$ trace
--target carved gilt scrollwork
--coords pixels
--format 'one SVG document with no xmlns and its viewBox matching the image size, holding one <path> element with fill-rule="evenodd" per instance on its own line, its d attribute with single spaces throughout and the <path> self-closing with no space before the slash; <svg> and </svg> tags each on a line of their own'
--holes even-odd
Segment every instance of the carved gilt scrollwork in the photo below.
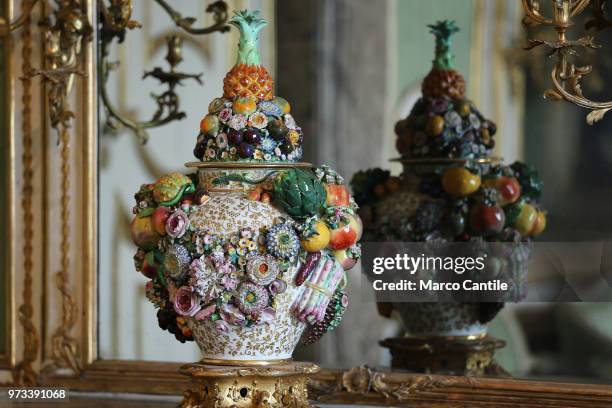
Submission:
<svg viewBox="0 0 612 408">
<path fill-rule="evenodd" d="M 70 368 L 77 373 L 79 368 L 76 362 L 77 346 L 76 341 L 71 335 L 71 331 L 76 322 L 77 308 L 69 283 L 70 251 L 70 197 L 69 193 L 70 164 L 69 157 L 70 123 L 74 115 L 68 102 L 75 75 L 83 75 L 80 65 L 82 45 L 91 39 L 92 28 L 84 11 L 85 4 L 77 0 L 57 0 L 53 1 L 25 0 L 21 2 L 20 15 L 14 22 L 0 24 L 0 35 L 7 35 L 21 28 L 23 45 L 22 58 L 22 79 L 23 91 L 22 127 L 23 161 L 22 188 L 24 280 L 23 285 L 23 302 L 18 311 L 19 320 L 24 332 L 24 347 L 22 360 L 16 365 L 13 374 L 13 383 L 31 385 L 38 383 L 38 376 L 33 366 L 37 358 L 40 345 L 38 331 L 33 322 L 33 253 L 34 219 L 32 198 L 33 187 L 32 92 L 32 78 L 41 76 L 46 88 L 46 95 L 51 127 L 57 131 L 58 141 L 61 145 L 61 239 L 60 244 L 61 266 L 56 275 L 57 281 L 56 287 L 61 295 L 61 321 L 52 336 L 52 361 L 48 368 Z M 32 63 L 33 40 L 32 35 L 32 15 L 37 4 L 45 5 L 41 10 L 43 17 L 39 23 L 43 37 L 44 67 L 35 70 Z"/>
<path fill-rule="evenodd" d="M 51 362 L 43 369 L 51 371 L 60 368 L 68 368 L 76 374 L 81 371 L 78 362 L 78 344 L 71 332 L 77 321 L 77 306 L 69 279 L 71 235 L 70 222 L 70 180 L 71 176 L 70 163 L 70 153 L 71 121 L 75 115 L 70 104 L 69 99 L 75 76 L 84 76 L 81 64 L 83 43 L 91 40 L 93 30 L 84 11 L 84 4 L 79 0 L 56 0 L 56 5 L 51 15 L 47 16 L 40 24 L 43 29 L 45 68 L 30 72 L 29 76 L 41 76 L 47 87 L 47 97 L 51 127 L 57 131 L 61 153 L 60 212 L 61 236 L 59 248 L 60 260 L 60 270 L 55 274 L 56 286 L 61 296 L 61 321 L 51 336 Z"/>
<path fill-rule="evenodd" d="M 361 401 L 384 400 L 389 404 L 405 402 L 418 393 L 430 391 L 436 388 L 449 387 L 461 382 L 470 384 L 472 380 L 468 377 L 443 377 L 417 374 L 409 376 L 397 375 L 390 372 L 381 372 L 367 366 L 358 366 L 343 372 L 338 372 L 333 374 L 311 378 L 309 385 L 309 396 L 317 401 L 326 402 L 337 400 L 339 395 L 345 395 L 344 401 Z"/>
<path fill-rule="evenodd" d="M 578 66 L 571 61 L 571 57 L 576 54 L 577 48 L 600 48 L 595 44 L 593 36 L 585 36 L 575 40 L 567 39 L 567 31 L 572 25 L 572 18 L 582 13 L 590 4 L 593 9 L 593 18 L 587 22 L 586 29 L 595 28 L 600 29 L 611 25 L 610 21 L 605 18 L 605 8 L 606 0 L 552 0 L 552 18 L 545 17 L 540 13 L 541 8 L 539 0 L 521 0 L 526 14 L 524 20 L 525 25 L 533 26 L 542 25 L 554 28 L 557 34 L 557 41 L 547 41 L 536 39 L 530 39 L 525 49 L 529 50 L 541 46 L 550 48 L 550 55 L 554 55 L 558 58 L 551 72 L 551 79 L 553 87 L 544 91 L 544 98 L 556 101 L 564 100 L 592 111 L 587 116 L 587 123 L 592 124 L 602 119 L 607 112 L 612 109 L 612 102 L 595 102 L 584 96 L 580 82 L 583 77 L 592 71 L 592 66 Z"/>
<path fill-rule="evenodd" d="M 13 370 L 13 383 L 17 385 L 35 385 L 37 380 L 33 365 L 37 358 L 40 341 L 38 332 L 33 321 L 33 248 L 34 226 L 32 193 L 33 189 L 33 149 L 31 104 L 32 106 L 31 78 L 25 76 L 22 80 L 22 110 L 21 114 L 22 150 L 22 174 L 21 207 L 23 216 L 22 223 L 23 245 L 22 249 L 23 261 L 23 283 L 22 302 L 18 309 L 18 317 L 23 331 L 24 347 L 22 358 Z M 21 38 L 22 42 L 22 71 L 27 72 L 32 69 L 32 38 L 30 13 L 33 2 L 27 3 L 22 3 L 21 16 L 25 18 L 22 24 Z"/>
</svg>

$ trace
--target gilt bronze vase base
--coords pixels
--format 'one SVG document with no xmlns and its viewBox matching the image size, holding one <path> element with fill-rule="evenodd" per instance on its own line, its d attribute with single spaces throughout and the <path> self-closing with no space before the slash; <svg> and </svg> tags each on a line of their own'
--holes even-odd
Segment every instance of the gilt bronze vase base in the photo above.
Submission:
<svg viewBox="0 0 612 408">
<path fill-rule="evenodd" d="M 506 346 L 504 341 L 487 336 L 479 337 L 432 337 L 412 337 L 390 338 L 380 341 L 380 345 L 390 350 L 392 358 L 392 368 L 430 374 L 464 375 L 471 376 L 493 376 L 508 377 L 509 375 L 504 369 L 495 362 L 494 357 L 495 350 Z"/>
<path fill-rule="evenodd" d="M 180 372 L 190 377 L 193 384 L 192 388 L 185 392 L 179 408 L 260 408 L 278 407 L 309 408 L 313 406 L 308 402 L 307 386 L 310 375 L 319 371 L 319 367 L 311 363 L 299 362 L 288 362 L 282 364 L 263 366 L 224 366 L 195 363 L 182 366 Z"/>
</svg>

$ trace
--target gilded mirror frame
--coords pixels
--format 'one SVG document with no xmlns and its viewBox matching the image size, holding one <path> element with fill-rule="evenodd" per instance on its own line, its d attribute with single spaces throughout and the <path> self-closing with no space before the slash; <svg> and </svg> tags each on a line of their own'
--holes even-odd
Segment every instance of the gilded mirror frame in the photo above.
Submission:
<svg viewBox="0 0 612 408">
<path fill-rule="evenodd" d="M 8 12 L 4 24 L 4 36 L 10 44 L 8 69 L 11 74 L 7 89 L 10 159 L 10 188 L 8 200 L 10 208 L 9 304 L 10 348 L 0 371 L 0 382 L 4 384 L 58 386 L 79 390 L 163 394 L 178 394 L 189 386 L 189 380 L 178 373 L 179 363 L 99 359 L 97 352 L 97 269 L 98 177 L 96 33 L 75 38 L 81 47 L 62 50 L 76 55 L 76 65 L 68 67 L 57 66 L 53 46 L 37 22 L 66 5 L 82 9 L 84 22 L 95 28 L 97 4 L 95 0 L 74 0 L 64 3 L 47 0 L 3 0 Z M 415 406 L 436 403 L 441 406 L 451 398 L 457 403 L 477 400 L 498 404 L 533 404 L 534 398 L 547 400 L 551 406 L 561 406 L 571 399 L 577 407 L 612 404 L 612 386 L 585 385 L 578 388 L 559 383 L 506 379 L 454 377 L 384 372 L 365 367 L 356 367 L 348 370 L 323 370 L 311 381 L 311 396 L 320 401 L 353 404 L 361 403 Z"/>
<path fill-rule="evenodd" d="M 3 190 L 0 194 L 5 198 L 1 206 L 6 225 L 3 238 L 8 244 L 3 249 L 2 257 L 4 263 L 0 267 L 3 271 L 0 277 L 3 281 L 0 297 L 5 297 L 8 301 L 1 312 L 4 316 L 2 320 L 4 327 L 2 332 L 4 338 L 0 339 L 4 348 L 0 355 L 0 369 L 12 367 L 15 363 L 14 336 L 15 331 L 14 308 L 14 297 L 12 293 L 13 268 L 12 245 L 12 238 L 15 225 L 13 206 L 14 172 L 15 160 L 13 142 L 13 108 L 14 104 L 12 93 L 14 79 L 12 75 L 11 65 L 6 63 L 11 57 L 11 40 L 7 38 L 0 38 L 2 50 L 1 59 L 4 64 L 1 77 L 3 84 L 1 95 L 5 100 L 1 103 L 3 108 L 1 122 L 3 126 L 2 130 L 4 137 L 0 146 L 0 153 L 4 169 L 2 175 L 5 184 Z M 5 20 L 11 15 L 11 4 L 3 3 L 0 17 Z"/>
</svg>

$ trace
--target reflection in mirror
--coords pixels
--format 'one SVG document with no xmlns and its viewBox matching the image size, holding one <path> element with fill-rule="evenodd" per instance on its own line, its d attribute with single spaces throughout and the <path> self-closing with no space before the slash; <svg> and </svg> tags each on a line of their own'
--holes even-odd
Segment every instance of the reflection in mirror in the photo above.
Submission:
<svg viewBox="0 0 612 408">
<path fill-rule="evenodd" d="M 1 356 L 6 353 L 9 331 L 7 326 L 8 322 L 9 299 L 7 291 L 8 289 L 7 285 L 10 272 L 8 258 L 10 245 L 7 245 L 10 241 L 9 231 L 10 213 L 9 191 L 10 185 L 9 173 L 11 164 L 10 157 L 9 138 L 11 134 L 8 130 L 9 122 L 7 112 L 10 101 L 7 97 L 7 88 L 9 85 L 7 67 L 7 57 L 8 53 L 7 46 L 7 41 L 4 37 L 0 37 L 0 128 L 4 134 L 0 139 L 0 164 L 0 241 L 3 245 L 0 245 L 0 360 L 2 360 Z M 0 5 L 0 16 L 4 16 L 6 4 L 3 1 Z"/>
<path fill-rule="evenodd" d="M 506 2 L 457 2 L 452 0 L 385 2 L 317 2 L 317 7 L 306 6 L 314 2 L 228 1 L 231 10 L 238 6 L 262 8 L 271 28 L 263 32 L 262 59 L 277 81 L 277 93 L 292 102 L 293 114 L 303 126 L 307 161 L 329 164 L 349 179 L 356 170 L 372 167 L 390 168 L 386 161 L 395 154 L 393 124 L 407 113 L 420 94 L 420 82 L 430 69 L 433 41 L 424 24 L 452 17 L 462 29 L 455 42 L 458 68 L 467 76 L 469 96 L 481 107 L 484 115 L 499 123 L 497 153 L 510 163 L 519 158 L 538 167 L 545 184 L 543 206 L 549 209 L 549 228 L 542 240 L 608 239 L 611 228 L 606 205 L 612 197 L 605 188 L 612 173 L 610 138 L 605 123 L 593 128 L 582 127 L 582 113 L 573 106 L 545 103 L 540 100 L 546 74 L 542 65 L 527 63 L 521 51 L 513 49 L 520 43 L 520 5 Z M 235 32 L 194 37 L 181 33 L 154 2 L 135 1 L 133 19 L 142 23 L 142 29 L 129 31 L 123 44 L 112 44 L 110 59 L 121 63 L 110 77 L 107 87 L 110 100 L 123 115 L 147 121 L 157 107 L 148 93 L 162 91 L 152 78 L 142 79 L 142 72 L 166 66 L 166 36 L 178 33 L 183 39 L 183 60 L 178 69 L 191 74 L 203 72 L 204 86 L 193 83 L 177 89 L 186 118 L 149 131 L 149 143 L 144 145 L 128 130 L 106 128 L 103 108 L 99 130 L 99 356 L 103 359 L 151 360 L 187 362 L 200 358 L 196 344 L 179 345 L 171 334 L 158 328 L 155 310 L 144 296 L 144 278 L 133 271 L 134 246 L 130 239 L 133 195 L 140 185 L 170 171 L 184 171 L 183 163 L 191 159 L 199 121 L 209 101 L 221 94 L 221 80 L 233 63 L 237 38 Z M 605 381 L 612 378 L 612 369 L 605 362 L 609 361 L 612 340 L 609 304 L 508 304 L 489 326 L 489 334 L 507 342 L 495 355 L 499 363 L 514 376 Z M 366 364 L 377 366 L 390 364 L 389 353 L 378 345 L 378 341 L 404 334 L 398 323 L 378 316 L 373 303 L 360 297 L 359 268 L 352 270 L 349 285 L 350 306 L 340 326 L 317 345 L 297 350 L 295 357 L 330 367 L 345 367 Z M 201 1 L 180 2 L 183 16 L 206 17 Z M 368 50 L 367 59 L 379 64 L 353 63 Z M 612 44 L 609 30 L 600 37 Z M 599 83 L 612 83 L 610 76 L 601 77 Z M 520 81 L 526 70 L 527 83 Z M 478 4 L 487 6 L 480 14 Z"/>
<path fill-rule="evenodd" d="M 542 239 L 551 242 L 577 242 L 589 241 L 604 242 L 600 269 L 594 270 L 587 268 L 588 262 L 576 261 L 576 266 L 569 276 L 559 276 L 540 274 L 537 285 L 563 285 L 563 278 L 587 283 L 602 277 L 609 279 L 611 269 L 612 249 L 609 242 L 612 236 L 612 223 L 609 215 L 612 196 L 610 181 L 612 174 L 612 121 L 608 117 L 593 126 L 586 125 L 584 118 L 586 111 L 567 103 L 542 102 L 541 91 L 550 87 L 550 72 L 552 65 L 546 58 L 546 50 L 538 50 L 535 62 L 526 66 L 527 86 L 525 117 L 526 158 L 537 166 L 546 185 L 543 200 L 549 210 L 550 228 Z M 612 383 L 612 304 L 607 302 L 593 303 L 575 303 L 531 305 L 515 310 L 530 352 L 531 368 L 528 374 L 532 376 L 592 382 Z M 588 32 L 602 48 L 596 52 L 581 52 L 578 58 L 582 65 L 593 65 L 593 73 L 584 77 L 582 83 L 583 93 L 597 100 L 608 100 L 612 75 L 612 54 L 608 51 L 612 45 L 612 29 Z M 590 16 L 588 12 L 575 21 L 575 27 L 582 28 Z M 594 292 L 599 288 L 591 287 Z"/>
<path fill-rule="evenodd" d="M 216 33 L 205 35 L 191 35 L 179 30 L 156 2 L 134 1 L 132 19 L 142 23 L 142 28 L 128 31 L 124 42 L 118 45 L 116 41 L 111 44 L 109 60 L 120 62 L 116 69 L 110 73 L 107 88 L 110 101 L 121 114 L 140 121 L 149 120 L 158 107 L 149 94 L 163 92 L 167 89 L 151 77 L 143 79 L 143 72 L 159 67 L 168 70 L 167 53 L 167 36 L 176 35 L 182 38 L 182 60 L 177 70 L 191 74 L 202 74 L 203 86 L 192 80 L 185 81 L 185 86 L 177 86 L 176 91 L 180 99 L 180 109 L 186 113 L 185 118 L 148 131 L 149 141 L 145 145 L 128 129 L 113 130 L 105 125 L 106 116 L 101 103 L 99 131 L 99 296 L 98 300 L 99 320 L 99 359 L 147 360 L 188 362 L 200 359 L 199 350 L 192 341 L 181 345 L 170 332 L 159 329 L 155 309 L 145 296 L 146 278 L 134 271 L 133 259 L 135 247 L 130 238 L 130 224 L 133 216 L 134 194 L 144 182 L 153 182 L 162 175 L 174 171 L 189 173 L 183 163 L 194 160 L 192 153 L 198 132 L 200 119 L 207 111 L 207 102 L 222 94 L 222 78 L 234 63 L 237 36 L 233 33 Z M 183 16 L 192 16 L 198 19 L 196 25 L 205 26 L 212 24 L 210 15 L 205 12 L 207 2 L 189 1 L 174 5 Z M 263 63 L 274 68 L 273 58 L 274 28 L 264 32 L 261 42 Z M 270 1 L 239 2 L 227 1 L 230 11 L 238 7 L 260 7 Z M 273 8 L 266 4 L 263 16 L 274 26 Z"/>
</svg>

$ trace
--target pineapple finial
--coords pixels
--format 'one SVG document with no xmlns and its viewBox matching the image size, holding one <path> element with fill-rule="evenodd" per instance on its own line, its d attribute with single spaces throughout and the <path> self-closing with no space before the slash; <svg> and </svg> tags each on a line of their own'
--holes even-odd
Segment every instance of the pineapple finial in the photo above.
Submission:
<svg viewBox="0 0 612 408">
<path fill-rule="evenodd" d="M 460 30 L 459 29 L 454 21 L 450 20 L 444 20 L 432 25 L 428 25 L 431 33 L 435 35 L 436 39 L 435 56 L 433 63 L 434 68 L 440 70 L 451 70 L 455 68 L 454 63 L 454 57 L 450 50 L 452 43 L 452 35 Z"/>
<path fill-rule="evenodd" d="M 259 10 L 241 10 L 235 12 L 229 23 L 238 28 L 240 32 L 240 37 L 238 45 L 238 52 L 236 65 L 260 65 L 258 47 L 258 33 L 267 24 L 266 20 L 259 18 Z"/>
</svg>

